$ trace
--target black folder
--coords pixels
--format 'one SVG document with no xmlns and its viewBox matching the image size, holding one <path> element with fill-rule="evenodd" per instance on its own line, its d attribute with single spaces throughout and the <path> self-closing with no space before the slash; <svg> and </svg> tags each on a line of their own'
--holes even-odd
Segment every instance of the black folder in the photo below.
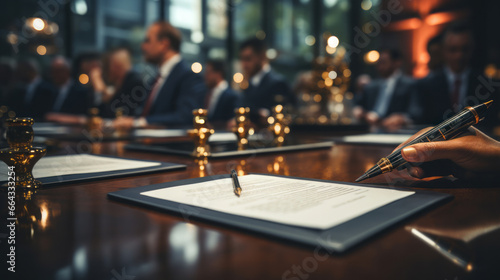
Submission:
<svg viewBox="0 0 500 280">
<path fill-rule="evenodd" d="M 268 221 L 229 214 L 203 208 L 151 197 L 139 194 L 148 191 L 197 183 L 211 180 L 215 180 L 229 177 L 231 175 L 217 175 L 208 177 L 183 180 L 127 189 L 108 193 L 108 198 L 140 205 L 181 215 L 188 221 L 192 218 L 197 218 L 273 237 L 303 244 L 326 250 L 331 253 L 341 253 L 370 237 L 391 226 L 417 213 L 438 203 L 453 198 L 448 194 L 427 191 L 413 190 L 414 194 L 396 201 L 326 230 L 321 230 L 287 225 Z M 313 179 L 295 178 L 299 179 L 326 182 L 334 182 L 324 180 Z M 341 182 L 337 183 L 361 186 L 365 185 Z M 382 188 L 378 186 L 368 186 L 366 187 Z M 398 189 L 407 191 L 409 189 Z"/>
<path fill-rule="evenodd" d="M 186 165 L 182 164 L 163 162 L 159 162 L 160 165 L 148 167 L 140 168 L 119 170 L 98 172 L 96 173 L 71 174 L 65 175 L 48 177 L 40 178 L 36 178 L 36 180 L 40 181 L 44 187 L 67 183 L 72 183 L 102 179 L 106 179 L 118 177 L 129 176 L 150 173 L 164 171 L 184 169 L 186 168 Z M 119 157 L 99 155 L 100 157 L 115 158 Z M 151 162 L 146 160 L 130 159 L 136 161 Z M 0 185 L 5 183 L 8 181 L 0 181 Z"/>
</svg>

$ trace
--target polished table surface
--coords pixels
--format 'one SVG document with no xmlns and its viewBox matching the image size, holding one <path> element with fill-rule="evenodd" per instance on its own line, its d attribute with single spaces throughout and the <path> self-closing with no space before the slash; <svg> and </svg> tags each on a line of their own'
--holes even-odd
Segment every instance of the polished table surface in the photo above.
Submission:
<svg viewBox="0 0 500 280">
<path fill-rule="evenodd" d="M 263 173 L 352 182 L 380 158 L 391 152 L 394 147 L 351 145 L 335 145 L 330 149 L 212 160 L 202 168 L 190 158 L 175 156 L 127 151 L 123 149 L 125 142 L 90 143 L 81 141 L 65 143 L 54 154 L 88 152 L 132 158 L 182 163 L 189 165 L 185 170 L 157 173 L 63 185 L 40 189 L 29 199 L 18 198 L 24 209 L 18 209 L 19 224 L 16 229 L 16 274 L 8 272 L 5 260 L 7 230 L 4 226 L 0 231 L 2 269 L 0 279 L 421 279 L 500 279 L 500 188 L 493 184 L 489 186 L 468 184 L 447 180 L 418 181 L 412 180 L 402 172 L 373 179 L 367 183 L 396 186 L 408 189 L 429 189 L 454 195 L 454 199 L 416 215 L 382 232 L 343 254 L 330 254 L 320 247 L 313 248 L 191 218 L 187 215 L 178 215 L 109 200 L 105 194 L 118 190 L 182 179 L 228 173 L 234 168 L 246 173 Z M 6 220 L 6 206 L 2 206 L 2 221 Z M 444 252 L 437 249 L 438 245 L 431 246 L 432 242 L 445 246 Z M 5 192 L 0 192 L 2 204 L 7 200 Z M 416 232 L 432 238 L 425 241 Z"/>
</svg>

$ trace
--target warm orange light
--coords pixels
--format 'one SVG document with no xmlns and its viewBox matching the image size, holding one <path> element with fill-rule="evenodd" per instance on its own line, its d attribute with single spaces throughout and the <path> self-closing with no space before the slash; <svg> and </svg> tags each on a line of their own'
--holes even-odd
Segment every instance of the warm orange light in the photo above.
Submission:
<svg viewBox="0 0 500 280">
<path fill-rule="evenodd" d="M 380 56 L 379 52 L 375 50 L 372 50 L 365 54 L 364 59 L 366 63 L 371 64 L 377 62 Z"/>
<path fill-rule="evenodd" d="M 79 82 L 84 85 L 88 83 L 89 82 L 89 78 L 88 75 L 84 74 L 81 74 L 79 77 Z"/>
<path fill-rule="evenodd" d="M 43 56 L 44 55 L 47 53 L 47 50 L 45 46 L 43 45 L 39 45 L 36 50 L 38 54 Z"/>
<path fill-rule="evenodd" d="M 439 25 L 452 21 L 455 17 L 453 13 L 449 12 L 439 12 L 441 13 L 437 13 L 429 15 L 425 18 L 425 23 L 432 26 L 435 25 Z"/>
<path fill-rule="evenodd" d="M 418 18 L 410 18 L 404 20 L 396 21 L 390 24 L 387 28 L 387 30 L 394 31 L 413 30 L 417 29 L 422 25 L 422 21 Z"/>
<path fill-rule="evenodd" d="M 233 78 L 234 82 L 239 83 L 241 83 L 242 82 L 244 77 L 243 78 L 243 74 L 242 74 L 238 72 L 239 73 L 235 73 L 233 76 Z"/>
<path fill-rule="evenodd" d="M 202 70 L 202 65 L 198 62 L 196 62 L 191 65 L 191 70 L 195 73 L 200 73 Z"/>
<path fill-rule="evenodd" d="M 38 18 L 34 18 L 36 19 L 33 19 L 32 25 L 33 29 L 38 30 L 36 31 L 40 31 L 44 29 L 45 27 L 45 23 L 42 19 Z"/>
</svg>

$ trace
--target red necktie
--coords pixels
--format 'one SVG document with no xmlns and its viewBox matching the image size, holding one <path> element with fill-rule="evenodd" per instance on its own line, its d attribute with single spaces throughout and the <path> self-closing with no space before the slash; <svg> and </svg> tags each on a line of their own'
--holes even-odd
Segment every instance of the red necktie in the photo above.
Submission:
<svg viewBox="0 0 500 280">
<path fill-rule="evenodd" d="M 147 100 L 142 113 L 141 116 L 144 117 L 148 115 L 150 110 L 152 106 L 156 96 L 158 92 L 160 87 L 159 83 L 160 79 L 160 76 L 158 76 L 155 81 L 154 85 Z"/>
<path fill-rule="evenodd" d="M 454 88 L 452 94 L 452 106 L 453 110 L 457 110 L 460 104 L 460 92 L 461 82 L 460 78 L 456 78 L 454 84 Z"/>
</svg>

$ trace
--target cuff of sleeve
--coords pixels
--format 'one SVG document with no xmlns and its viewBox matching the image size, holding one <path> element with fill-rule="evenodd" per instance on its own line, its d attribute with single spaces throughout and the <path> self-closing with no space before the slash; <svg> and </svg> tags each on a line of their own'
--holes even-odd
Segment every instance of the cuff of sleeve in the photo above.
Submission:
<svg viewBox="0 0 500 280">
<path fill-rule="evenodd" d="M 140 119 L 135 119 L 133 123 L 133 127 L 136 128 L 144 127 L 148 125 L 148 124 L 147 120 L 143 117 L 138 118 Z"/>
</svg>

